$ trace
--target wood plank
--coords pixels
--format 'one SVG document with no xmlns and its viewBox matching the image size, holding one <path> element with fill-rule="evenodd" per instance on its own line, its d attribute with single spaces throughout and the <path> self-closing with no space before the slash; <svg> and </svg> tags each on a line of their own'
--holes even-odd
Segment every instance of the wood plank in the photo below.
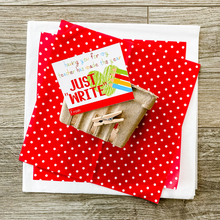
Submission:
<svg viewBox="0 0 220 220">
<path fill-rule="evenodd" d="M 199 190 L 203 191 L 207 191 L 208 188 L 215 190 L 219 190 L 220 188 L 219 182 L 220 180 L 220 159 L 219 161 L 220 151 L 219 147 L 220 141 L 220 129 L 199 129 L 198 138 L 198 168 L 199 180 L 198 182 Z M 215 161 L 215 165 L 214 166 L 213 161 Z"/>
<path fill-rule="evenodd" d="M 22 7 L 18 6 L 13 6 L 13 15 L 11 14 L 12 10 L 12 7 L 2 6 L 0 9 L 0 31 L 1 35 L 0 42 L 1 53 L 13 53 L 17 54 L 26 52 L 26 38 L 27 22 L 31 20 L 42 21 L 59 21 L 62 19 L 74 22 L 99 22 L 106 23 L 110 22 L 115 23 L 147 23 L 147 8 L 133 7 L 71 7 L 73 6 L 65 7 L 51 7 L 37 6 L 33 7 L 23 6 Z"/>
<path fill-rule="evenodd" d="M 25 194 L 17 190 L 13 190 L 7 189 L 8 197 L 4 196 L 2 199 L 2 208 L 1 215 L 2 219 L 69 219 L 73 220 L 84 219 L 94 220 L 99 219 L 107 220 L 112 219 L 135 220 L 156 219 L 160 220 L 167 219 L 171 220 L 202 219 L 214 220 L 219 219 L 220 216 L 218 199 L 220 195 L 219 190 L 213 190 L 210 192 L 198 192 L 196 198 L 192 201 L 168 199 L 161 199 L 159 205 L 156 205 L 138 198 L 134 198 L 127 196 L 94 195 L 71 195 L 53 194 L 31 193 Z M 16 184 L 12 188 L 18 187 Z"/>
<path fill-rule="evenodd" d="M 220 151 L 219 145 L 220 143 L 220 129 L 204 128 L 199 128 L 198 137 L 198 153 L 199 151 L 198 159 L 201 163 L 202 167 L 203 165 L 205 170 L 206 169 L 205 166 L 206 164 L 204 162 L 215 160 L 215 161 L 219 161 Z M 220 173 L 216 176 L 220 177 Z M 216 169 L 220 169 L 220 167 Z M 215 165 L 213 168 L 216 167 Z M 209 170 L 208 168 L 207 171 Z"/>
<path fill-rule="evenodd" d="M 213 78 L 199 79 L 199 91 L 198 102 L 199 100 L 198 109 L 198 123 L 199 127 L 220 127 L 220 117 L 219 119 L 220 111 L 220 98 L 219 100 L 220 94 L 220 90 L 219 86 L 220 84 L 220 80 L 219 73 L 218 76 L 215 77 L 217 78 Z M 206 73 L 207 77 L 213 74 L 214 75 L 213 73 Z M 205 75 L 202 72 L 201 75 Z"/>
<path fill-rule="evenodd" d="M 199 180 L 198 178 L 199 187 L 193 200 L 183 200 L 161 199 L 159 206 L 139 198 L 127 196 L 95 195 L 52 194 L 34 193 L 22 193 L 22 163 L 18 161 L 18 157 L 23 139 L 23 128 L 9 129 L 0 129 L 1 140 L 0 151 L 0 181 L 1 203 L 0 213 L 1 219 L 31 219 L 35 218 L 40 219 L 176 219 L 219 219 L 220 215 L 220 205 L 219 201 L 220 191 L 220 163 L 219 158 L 220 150 L 219 145 L 220 129 L 199 129 Z"/>
<path fill-rule="evenodd" d="M 220 5 L 220 2 L 217 0 L 211 0 L 207 2 L 207 0 L 177 0 L 156 0 L 158 1 L 150 0 L 139 0 L 135 1 L 129 0 L 122 0 L 118 1 L 112 0 L 104 1 L 106 0 L 92 0 L 94 1 L 86 0 L 82 1 L 78 0 L 43 0 L 39 1 L 35 0 L 20 0 L 18 1 L 14 0 L 10 0 L 4 1 L 6 0 L 0 0 L 0 5 L 75 5 L 73 6 L 78 5 L 78 6 L 83 5 L 91 6 L 96 5 L 94 6 L 101 5 L 109 5 L 107 6 L 115 5 L 119 6 L 123 5 L 136 6 L 184 6 L 207 6 Z"/>
<path fill-rule="evenodd" d="M 24 106 L 25 84 L 25 54 L 0 54 L 0 78 L 1 82 L 0 93 L 0 116 L 1 114 L 0 121 L 0 127 L 23 127 L 24 123 Z"/>
<path fill-rule="evenodd" d="M 201 65 L 201 71 L 206 71 L 209 69 L 213 69 L 213 71 L 220 71 L 220 53 L 219 49 L 220 45 L 219 39 L 220 33 L 219 23 L 220 23 L 220 7 L 184 7 L 186 8 L 178 7 L 149 7 L 149 23 L 154 24 L 158 24 L 191 25 L 197 25 L 201 26 L 200 38 L 199 47 L 199 62 Z"/>
<path fill-rule="evenodd" d="M 220 98 L 219 100 L 220 94 L 220 87 L 219 89 L 220 81 L 220 77 L 219 73 L 212 72 L 212 69 L 210 69 L 210 72 L 205 72 L 207 73 L 200 72 L 198 86 L 199 84 L 199 91 L 198 102 L 199 100 L 198 108 L 199 112 L 198 117 L 198 123 L 199 127 L 220 127 L 220 121 L 219 117 L 220 113 Z"/>
</svg>

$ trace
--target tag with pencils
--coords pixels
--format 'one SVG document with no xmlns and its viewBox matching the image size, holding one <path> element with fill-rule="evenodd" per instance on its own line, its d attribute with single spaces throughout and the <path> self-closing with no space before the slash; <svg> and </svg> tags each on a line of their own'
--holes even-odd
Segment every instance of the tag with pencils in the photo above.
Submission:
<svg viewBox="0 0 220 220">
<path fill-rule="evenodd" d="M 126 67 L 120 44 L 118 43 L 95 50 L 52 63 L 53 68 L 60 86 L 68 108 L 71 115 L 78 114 L 116 104 L 134 99 L 134 97 Z M 112 82 L 108 80 L 113 79 Z"/>
<path fill-rule="evenodd" d="M 126 70 L 118 69 L 120 68 L 111 69 L 113 70 L 113 73 L 110 74 L 115 78 L 113 78 L 109 80 L 113 82 L 108 85 L 111 86 L 113 88 L 121 90 L 128 92 L 132 92 L 131 84 L 129 78 L 128 74 Z"/>
</svg>

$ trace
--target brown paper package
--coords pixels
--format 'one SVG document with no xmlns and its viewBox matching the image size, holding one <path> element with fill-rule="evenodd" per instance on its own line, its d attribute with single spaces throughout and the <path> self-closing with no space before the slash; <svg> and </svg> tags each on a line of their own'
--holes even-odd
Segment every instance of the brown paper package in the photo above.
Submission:
<svg viewBox="0 0 220 220">
<path fill-rule="evenodd" d="M 132 85 L 133 93 L 135 98 L 132 100 L 109 106 L 97 109 L 87 112 L 71 116 L 64 100 L 60 116 L 60 121 L 65 124 L 70 125 L 77 129 L 81 130 L 105 141 L 110 141 L 113 145 L 121 148 L 125 146 L 126 143 L 148 110 L 150 110 L 158 97 L 152 93 L 144 89 L 134 85 Z M 123 112 L 115 118 L 124 118 L 124 121 L 118 123 L 115 127 L 115 123 L 107 124 L 95 127 L 93 126 L 94 124 L 92 121 L 93 118 L 116 112 L 121 110 Z"/>
</svg>

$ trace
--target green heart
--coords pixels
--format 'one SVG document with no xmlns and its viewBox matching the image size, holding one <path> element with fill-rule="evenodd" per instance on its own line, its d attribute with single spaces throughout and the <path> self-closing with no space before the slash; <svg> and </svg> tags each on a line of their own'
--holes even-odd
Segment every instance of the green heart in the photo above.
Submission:
<svg viewBox="0 0 220 220">
<path fill-rule="evenodd" d="M 93 77 L 95 84 L 94 86 L 91 80 L 91 79 L 92 78 L 87 76 L 87 80 L 89 81 L 91 87 L 92 87 L 96 86 L 95 90 L 98 92 L 97 86 L 101 85 L 106 82 L 108 84 L 106 84 L 102 86 L 103 92 L 105 94 L 108 96 L 110 96 L 115 93 L 116 89 L 108 85 L 109 83 L 113 83 L 108 79 L 115 78 L 111 75 L 110 74 L 115 72 L 111 69 L 117 69 L 117 66 L 113 65 L 108 65 L 110 66 L 105 67 L 103 74 L 101 72 L 97 71 L 90 71 L 88 74 L 94 73 Z"/>
</svg>

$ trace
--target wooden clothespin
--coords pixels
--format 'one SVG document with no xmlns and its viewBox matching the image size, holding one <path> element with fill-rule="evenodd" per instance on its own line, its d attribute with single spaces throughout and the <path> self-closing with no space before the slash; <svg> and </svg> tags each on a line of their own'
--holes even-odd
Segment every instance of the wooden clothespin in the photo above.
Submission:
<svg viewBox="0 0 220 220">
<path fill-rule="evenodd" d="M 97 117 L 92 119 L 92 122 L 94 122 L 94 126 L 99 126 L 105 124 L 117 123 L 125 120 L 123 119 L 125 118 L 119 118 L 115 119 L 113 118 L 122 113 L 122 111 L 117 111 L 119 112 L 111 113 L 106 115 L 100 116 L 102 117 Z"/>
</svg>

